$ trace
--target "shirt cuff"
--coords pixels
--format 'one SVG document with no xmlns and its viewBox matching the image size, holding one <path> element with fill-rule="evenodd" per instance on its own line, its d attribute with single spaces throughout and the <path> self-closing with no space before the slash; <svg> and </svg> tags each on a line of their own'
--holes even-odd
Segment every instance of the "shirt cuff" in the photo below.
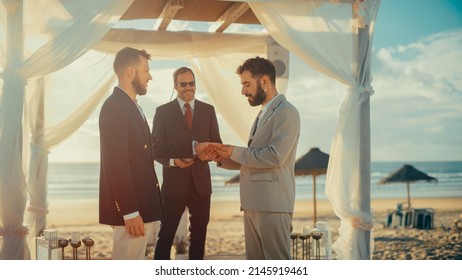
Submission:
<svg viewBox="0 0 462 280">
<path fill-rule="evenodd" d="M 192 142 L 192 147 L 193 155 L 195 156 L 197 153 L 195 147 L 195 146 L 198 142 L 194 140 Z"/>
<path fill-rule="evenodd" d="M 131 213 L 123 216 L 124 220 L 128 220 L 136 217 L 139 215 L 139 211 L 138 211 Z"/>
<path fill-rule="evenodd" d="M 174 161 L 176 160 L 174 159 L 170 159 L 169 162 L 169 166 L 173 167 L 176 166 Z"/>
</svg>

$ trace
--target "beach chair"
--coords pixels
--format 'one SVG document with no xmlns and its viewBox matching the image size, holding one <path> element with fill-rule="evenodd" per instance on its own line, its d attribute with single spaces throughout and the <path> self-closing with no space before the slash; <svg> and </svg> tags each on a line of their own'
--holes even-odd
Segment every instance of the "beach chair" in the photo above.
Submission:
<svg viewBox="0 0 462 280">
<path fill-rule="evenodd" d="M 418 229 L 424 229 L 428 230 L 434 228 L 434 219 L 435 209 L 431 208 L 417 208 L 419 209 L 415 209 L 415 216 L 413 226 Z"/>
</svg>

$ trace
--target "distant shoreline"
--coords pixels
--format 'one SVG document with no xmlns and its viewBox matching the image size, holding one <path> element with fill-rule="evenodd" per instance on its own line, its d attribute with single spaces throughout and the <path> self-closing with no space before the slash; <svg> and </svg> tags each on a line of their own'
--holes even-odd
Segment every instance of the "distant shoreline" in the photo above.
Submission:
<svg viewBox="0 0 462 280">
<path fill-rule="evenodd" d="M 49 210 L 48 219 L 49 223 L 59 225 L 65 223 L 78 224 L 79 221 L 86 221 L 86 224 L 93 222 L 97 223 L 98 209 L 98 199 L 61 199 L 59 200 L 49 200 Z M 412 206 L 416 208 L 435 208 L 436 211 L 460 211 L 462 215 L 462 197 L 452 197 L 448 198 L 415 198 L 411 200 Z M 226 219 L 233 218 L 241 213 L 239 201 L 212 201 L 211 212 L 211 219 Z M 389 210 L 396 209 L 397 204 L 405 201 L 405 199 L 385 198 L 371 199 L 371 207 L 374 215 L 382 215 Z M 310 217 L 313 212 L 313 205 L 312 200 L 305 199 L 301 200 L 296 200 L 294 214 L 294 218 Z M 328 200 L 317 200 L 317 209 L 318 215 L 327 215 L 335 216 L 332 206 Z"/>
</svg>

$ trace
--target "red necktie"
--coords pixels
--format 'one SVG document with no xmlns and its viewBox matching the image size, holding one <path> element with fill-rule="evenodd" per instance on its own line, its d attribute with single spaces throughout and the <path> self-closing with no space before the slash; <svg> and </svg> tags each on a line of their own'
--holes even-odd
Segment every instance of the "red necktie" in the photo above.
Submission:
<svg viewBox="0 0 462 280">
<path fill-rule="evenodd" d="M 185 106 L 185 119 L 189 129 L 190 131 L 192 128 L 193 117 L 191 107 L 189 103 L 185 103 L 184 108 Z"/>
</svg>

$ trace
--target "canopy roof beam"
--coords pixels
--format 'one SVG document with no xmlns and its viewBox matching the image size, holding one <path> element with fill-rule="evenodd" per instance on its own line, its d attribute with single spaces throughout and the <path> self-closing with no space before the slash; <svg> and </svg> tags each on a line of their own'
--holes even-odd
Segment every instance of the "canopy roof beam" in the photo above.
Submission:
<svg viewBox="0 0 462 280">
<path fill-rule="evenodd" d="M 154 30 L 160 30 L 165 31 L 170 23 L 174 18 L 176 14 L 180 9 L 184 8 L 184 0 L 168 0 L 165 4 L 161 13 L 154 27 Z"/>
<path fill-rule="evenodd" d="M 247 2 L 235 2 L 230 8 L 225 11 L 215 23 L 210 26 L 209 31 L 210 32 L 222 32 L 243 15 L 250 8 Z"/>
</svg>

